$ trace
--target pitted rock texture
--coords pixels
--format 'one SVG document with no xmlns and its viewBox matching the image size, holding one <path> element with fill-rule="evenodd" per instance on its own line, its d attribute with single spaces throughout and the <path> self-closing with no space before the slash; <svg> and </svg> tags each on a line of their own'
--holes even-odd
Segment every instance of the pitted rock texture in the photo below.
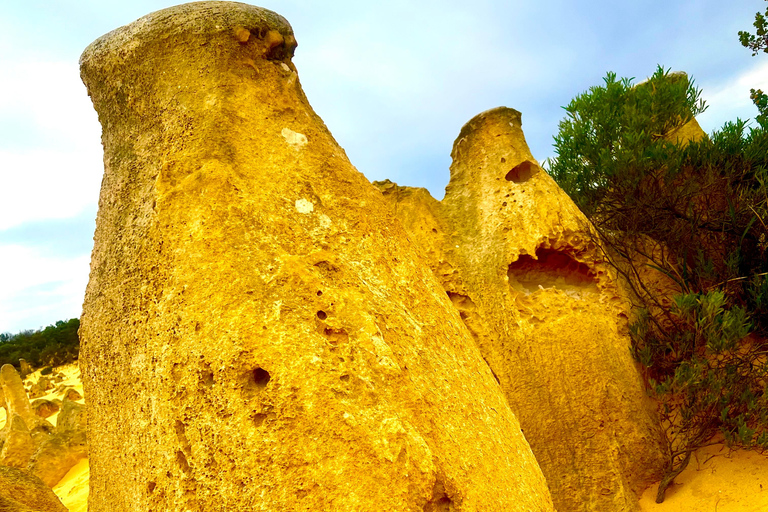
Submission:
<svg viewBox="0 0 768 512">
<path fill-rule="evenodd" d="M 21 470 L 12 467 L 0 466 L 0 511 L 7 512 L 67 512 L 67 510 L 61 503 L 52 490 L 45 485 L 40 479 Z"/>
<path fill-rule="evenodd" d="M 296 43 L 287 21 L 272 12 L 243 4 L 205 1 L 160 11 L 102 37 L 81 56 L 81 72 L 104 129 L 105 167 L 89 282 L 81 322 L 81 368 L 88 398 L 92 512 L 191 510 L 195 511 L 310 510 L 367 511 L 552 511 L 553 507 L 542 474 L 499 387 L 455 309 L 378 192 L 351 164 L 306 100 L 291 58 Z"/>
<path fill-rule="evenodd" d="M 610 270 L 602 262 L 600 249 L 592 243 L 584 217 L 570 199 L 540 167 L 531 154 L 522 133 L 520 112 L 502 107 L 478 115 L 464 126 L 453 147 L 450 182 L 440 203 L 423 190 L 400 187 L 390 182 L 376 183 L 429 261 L 431 266 L 467 326 L 501 386 L 545 474 L 557 511 L 628 511 L 637 509 L 637 492 L 658 479 L 664 461 L 662 437 L 630 353 L 626 326 L 628 307 Z"/>
</svg>

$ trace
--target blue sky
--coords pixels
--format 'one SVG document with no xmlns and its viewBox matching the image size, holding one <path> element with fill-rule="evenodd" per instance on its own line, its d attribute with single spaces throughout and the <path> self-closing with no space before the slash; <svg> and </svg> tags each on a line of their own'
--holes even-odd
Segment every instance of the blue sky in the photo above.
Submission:
<svg viewBox="0 0 768 512">
<path fill-rule="evenodd" d="M 553 155 L 552 140 L 565 106 L 573 96 L 600 82 L 607 70 L 642 81 L 660 64 L 693 75 L 710 107 L 698 120 L 708 133 L 735 117 L 752 118 L 756 112 L 749 99 L 749 87 L 768 89 L 768 54 L 754 57 L 738 44 L 737 31 L 750 29 L 755 13 L 768 5 L 756 0 L 573 1 L 557 0 L 483 1 L 263 1 L 260 5 L 283 15 L 292 23 L 299 45 L 294 59 L 307 97 L 354 163 L 370 180 L 392 179 L 400 184 L 426 187 L 439 199 L 448 180 L 451 146 L 462 125 L 477 113 L 503 104 L 523 112 L 523 128 L 534 156 L 541 161 Z M 171 0 L 0 0 L 0 332 L 34 329 L 80 314 L 88 272 L 102 171 L 100 128 L 78 73 L 79 54 L 94 39 L 149 12 L 173 5 Z"/>
</svg>

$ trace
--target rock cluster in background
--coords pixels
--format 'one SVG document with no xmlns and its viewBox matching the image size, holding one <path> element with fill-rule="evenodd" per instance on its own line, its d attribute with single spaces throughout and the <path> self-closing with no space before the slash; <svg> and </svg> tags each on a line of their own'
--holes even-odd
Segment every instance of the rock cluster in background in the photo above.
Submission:
<svg viewBox="0 0 768 512">
<path fill-rule="evenodd" d="M 81 398 L 75 389 L 61 390 L 68 393 L 63 400 L 36 400 L 31 404 L 19 374 L 12 365 L 4 365 L 0 370 L 0 407 L 4 407 L 6 414 L 6 425 L 0 432 L 0 465 L 18 468 L 26 471 L 43 481 L 47 486 L 52 487 L 79 461 L 88 456 L 88 446 L 86 436 L 86 426 L 87 416 L 85 406 L 74 401 Z M 51 379 L 43 376 L 31 386 L 31 390 L 53 388 L 53 381 L 62 379 Z M 56 428 L 45 419 L 58 412 Z"/>
</svg>

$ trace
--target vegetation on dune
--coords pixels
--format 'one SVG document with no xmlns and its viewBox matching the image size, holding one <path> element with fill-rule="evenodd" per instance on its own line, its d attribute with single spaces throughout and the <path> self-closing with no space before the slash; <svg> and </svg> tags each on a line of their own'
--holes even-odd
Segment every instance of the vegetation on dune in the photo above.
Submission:
<svg viewBox="0 0 768 512">
<path fill-rule="evenodd" d="M 759 110 L 756 127 L 737 119 L 708 136 L 690 139 L 690 121 L 706 108 L 693 81 L 683 74 L 673 74 L 660 67 L 648 81 L 638 85 L 609 72 L 601 86 L 593 87 L 570 102 L 555 138 L 556 158 L 547 162 L 547 170 L 587 216 L 606 257 L 631 289 L 635 316 L 630 329 L 634 356 L 641 363 L 649 394 L 657 399 L 668 446 L 668 465 L 658 491 L 657 502 L 663 501 L 666 488 L 687 465 L 694 450 L 721 439 L 739 447 L 768 449 L 768 253 L 768 96 L 752 89 L 752 98 Z M 756 17 L 757 37 L 740 32 L 741 43 L 755 51 L 768 52 L 765 11 Z"/>
<path fill-rule="evenodd" d="M 78 335 L 79 319 L 75 318 L 65 321 L 60 321 L 41 330 L 26 330 L 16 334 L 0 333 L 0 365 L 11 364 L 19 368 L 19 359 L 25 359 L 32 367 L 55 366 L 70 363 L 78 359 L 79 351 L 79 339 Z"/>
</svg>

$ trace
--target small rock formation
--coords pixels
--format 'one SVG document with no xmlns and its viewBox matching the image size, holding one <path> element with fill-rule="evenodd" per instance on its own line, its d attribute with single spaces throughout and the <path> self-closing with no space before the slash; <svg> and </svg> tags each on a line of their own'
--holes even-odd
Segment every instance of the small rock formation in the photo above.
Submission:
<svg viewBox="0 0 768 512">
<path fill-rule="evenodd" d="M 85 406 L 66 399 L 61 408 L 56 427 L 44 419 L 59 410 L 59 405 L 49 400 L 36 400 L 33 406 L 25 394 L 21 378 L 12 365 L 4 365 L 0 370 L 0 387 L 3 399 L 0 404 L 5 408 L 8 420 L 0 435 L 0 465 L 23 469 L 40 478 L 47 486 L 52 487 L 80 460 L 87 457 L 86 424 Z"/>
<path fill-rule="evenodd" d="M 29 398 L 35 399 L 44 396 L 49 390 L 54 388 L 53 377 L 40 376 L 37 382 L 31 385 L 27 393 L 28 393 Z"/>
<path fill-rule="evenodd" d="M 64 398 L 65 402 L 67 400 L 75 401 L 80 400 L 83 398 L 82 396 L 77 390 L 73 389 L 69 389 L 65 391 Z"/>
<path fill-rule="evenodd" d="M 296 44 L 290 25 L 276 13 L 239 3 L 201 2 L 155 12 L 94 42 L 81 57 L 81 73 L 102 123 L 105 165 L 89 283 L 81 323 L 81 364 L 90 413 L 91 512 L 148 510 L 553 511 L 546 484 L 505 398 L 458 314 L 377 191 L 357 172 L 306 100 L 291 59 Z"/>
<path fill-rule="evenodd" d="M 6 425 L 0 434 L 0 440 L 2 443 L 0 450 L 0 465 L 21 468 L 26 468 L 28 462 L 35 450 L 35 444 L 30 431 L 22 417 L 16 414 L 7 417 Z"/>
<path fill-rule="evenodd" d="M 6 410 L 6 424 L 0 432 L 0 465 L 25 468 L 29 459 L 34 452 L 35 446 L 30 429 L 39 426 L 43 420 L 35 415 L 31 407 L 21 379 L 19 374 L 11 364 L 5 364 L 0 369 L 0 388 L 2 401 L 0 405 Z"/>
<path fill-rule="evenodd" d="M 81 460 L 88 457 L 88 445 L 86 437 L 87 411 L 84 405 L 65 399 L 57 420 L 57 426 L 54 432 L 42 441 L 27 465 L 28 471 L 38 477 L 50 487 L 55 486 L 67 473 L 71 468 Z"/>
<path fill-rule="evenodd" d="M 30 365 L 24 360 L 26 359 L 20 359 L 19 362 L 20 371 L 19 371 L 21 379 L 23 380 L 34 371 Z"/>
<path fill-rule="evenodd" d="M 31 402 L 31 406 L 36 415 L 42 418 L 47 418 L 51 416 L 60 410 L 60 405 L 53 402 L 54 401 L 43 399 L 38 399 Z"/>
<path fill-rule="evenodd" d="M 3 401 L 0 405 L 6 409 L 7 417 L 10 418 L 14 415 L 19 415 L 23 420 L 35 422 L 36 417 L 31 408 L 28 397 L 25 391 L 23 383 L 19 374 L 11 364 L 5 364 L 0 369 L 0 388 Z"/>
<path fill-rule="evenodd" d="M 0 511 L 5 512 L 67 512 L 67 510 L 49 487 L 48 487 L 37 477 L 19 469 L 0 465 Z"/>
<path fill-rule="evenodd" d="M 388 181 L 376 184 L 393 206 L 397 215 L 431 261 L 431 266 L 464 321 L 501 386 L 544 473 L 558 511 L 628 511 L 637 509 L 637 493 L 656 480 L 663 467 L 663 443 L 657 421 L 647 406 L 643 385 L 630 354 L 626 325 L 628 309 L 617 284 L 586 230 L 586 220 L 569 198 L 537 164 L 524 139 L 519 111 L 500 107 L 478 115 L 463 127 L 452 151 L 451 179 L 442 202 L 435 201 L 425 190 L 400 187 Z"/>
</svg>

